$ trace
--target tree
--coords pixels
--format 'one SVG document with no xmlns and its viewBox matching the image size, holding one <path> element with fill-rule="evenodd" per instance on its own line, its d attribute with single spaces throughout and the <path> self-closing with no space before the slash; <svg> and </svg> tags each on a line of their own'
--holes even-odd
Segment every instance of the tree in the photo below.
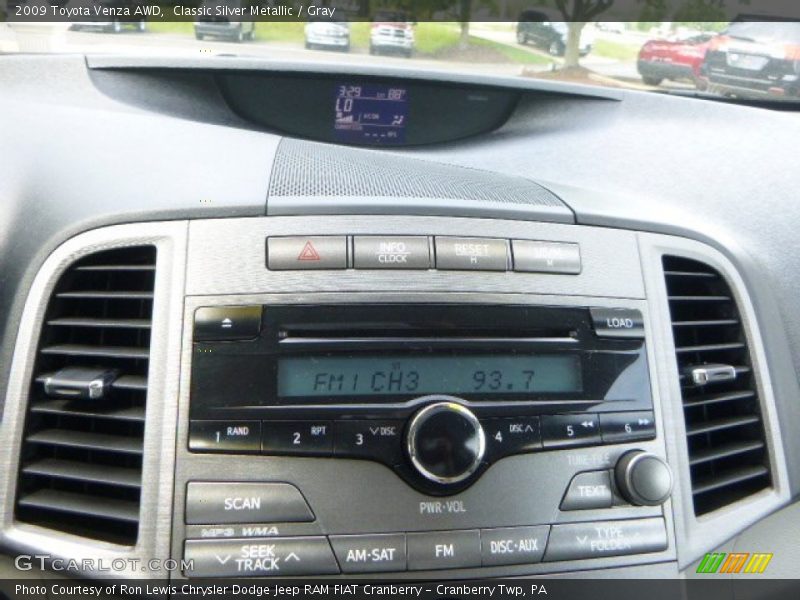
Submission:
<svg viewBox="0 0 800 600">
<path fill-rule="evenodd" d="M 566 43 L 563 69 L 579 67 L 581 34 L 587 22 L 593 21 L 596 17 L 604 12 L 613 4 L 615 0 L 555 0 L 556 5 L 568 27 L 568 34 Z"/>
</svg>

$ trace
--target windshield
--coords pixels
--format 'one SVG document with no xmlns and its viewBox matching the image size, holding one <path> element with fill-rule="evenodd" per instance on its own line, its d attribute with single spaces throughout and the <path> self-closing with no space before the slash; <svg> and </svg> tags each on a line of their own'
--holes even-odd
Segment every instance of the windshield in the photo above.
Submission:
<svg viewBox="0 0 800 600">
<path fill-rule="evenodd" d="M 570 19 L 581 6 L 603 4 L 573 0 L 533 0 L 515 13 L 516 2 L 479 0 L 395 2 L 387 0 L 351 0 L 298 6 L 303 15 L 285 12 L 298 9 L 291 1 L 212 0 L 199 2 L 132 0 L 8 0 L 4 13 L 0 11 L 0 54 L 31 53 L 68 53 L 198 57 L 211 60 L 218 56 L 312 63 L 356 64 L 388 69 L 395 67 L 570 82 L 576 84 L 741 100 L 756 98 L 800 103 L 800 22 L 712 20 L 724 16 L 713 11 L 691 13 L 708 19 L 697 21 L 612 21 L 614 1 L 607 13 L 582 13 L 582 20 Z M 640 16 L 657 16 L 662 2 L 634 2 Z M 344 27 L 320 27 L 319 23 L 349 24 Z M 749 43 L 746 48 L 736 48 L 735 43 Z"/>
</svg>

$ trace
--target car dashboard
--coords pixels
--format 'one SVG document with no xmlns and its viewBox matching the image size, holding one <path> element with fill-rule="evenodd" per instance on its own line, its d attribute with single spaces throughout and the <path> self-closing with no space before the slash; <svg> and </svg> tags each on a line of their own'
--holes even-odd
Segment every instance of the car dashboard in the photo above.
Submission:
<svg viewBox="0 0 800 600">
<path fill-rule="evenodd" d="M 207 59 L 77 56 L 4 58 L 0 67 L 0 274 L 0 545 L 7 557 L 50 553 L 53 560 L 177 560 L 183 567 L 153 575 L 179 582 L 198 578 L 348 576 L 417 580 L 544 576 L 692 578 L 708 552 L 771 552 L 770 575 L 791 577 L 800 454 L 800 320 L 797 313 L 795 152 L 800 123 L 792 113 L 670 96 L 534 80 L 214 57 Z M 132 565 L 110 575 L 139 576 Z"/>
</svg>

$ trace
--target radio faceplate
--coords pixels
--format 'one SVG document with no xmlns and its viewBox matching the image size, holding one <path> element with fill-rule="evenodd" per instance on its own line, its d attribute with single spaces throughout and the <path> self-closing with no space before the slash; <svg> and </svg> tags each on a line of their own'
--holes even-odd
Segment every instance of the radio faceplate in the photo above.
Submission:
<svg viewBox="0 0 800 600">
<path fill-rule="evenodd" d="M 202 307 L 195 311 L 189 449 L 195 452 L 221 452 L 370 459 L 385 464 L 413 486 L 429 494 L 453 494 L 473 484 L 486 468 L 507 456 L 536 451 L 653 439 L 655 429 L 641 313 L 634 309 L 510 305 L 418 304 L 375 304 Z M 420 418 L 432 404 L 439 407 L 433 421 L 423 425 Z"/>
</svg>

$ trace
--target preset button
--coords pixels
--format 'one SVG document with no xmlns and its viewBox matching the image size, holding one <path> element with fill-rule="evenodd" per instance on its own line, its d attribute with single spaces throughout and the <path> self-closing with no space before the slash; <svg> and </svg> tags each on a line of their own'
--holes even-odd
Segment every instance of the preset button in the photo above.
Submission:
<svg viewBox="0 0 800 600">
<path fill-rule="evenodd" d="M 597 414 L 583 413 L 584 414 L 560 415 L 546 415 L 542 417 L 542 439 L 544 448 L 570 447 L 597 444 L 601 443 L 600 427 Z"/>
<path fill-rule="evenodd" d="M 331 422 L 325 421 L 262 421 L 262 453 L 267 454 L 298 455 L 316 455 L 320 456 L 331 455 L 333 450 L 333 435 Z"/>
<path fill-rule="evenodd" d="M 334 447 L 335 456 L 363 458 L 376 460 L 391 466 L 398 464 L 402 461 L 402 434 L 404 422 L 393 420 L 359 420 L 347 421 L 343 420 L 335 422 Z"/>
<path fill-rule="evenodd" d="M 189 441 L 189 450 L 195 452 L 259 453 L 261 445 L 261 423 L 257 421 L 229 421 L 207 420 L 192 420 L 190 424 Z"/>
</svg>

